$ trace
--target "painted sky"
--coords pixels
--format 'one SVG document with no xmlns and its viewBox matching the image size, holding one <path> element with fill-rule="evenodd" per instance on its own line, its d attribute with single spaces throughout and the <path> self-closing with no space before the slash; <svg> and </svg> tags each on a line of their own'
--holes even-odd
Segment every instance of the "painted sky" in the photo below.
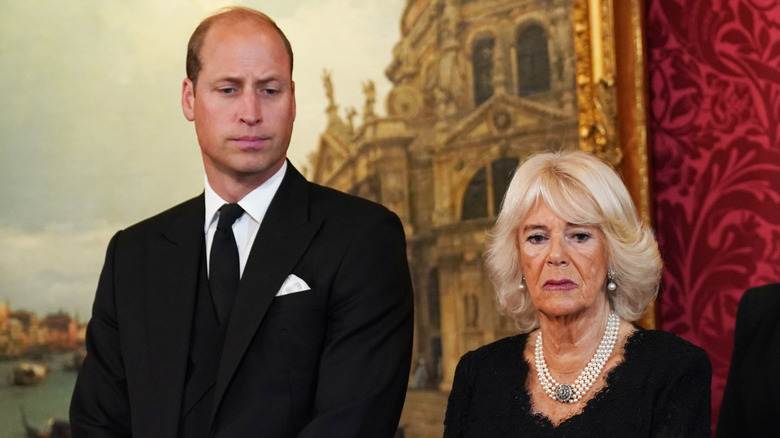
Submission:
<svg viewBox="0 0 780 438">
<path fill-rule="evenodd" d="M 34 310 L 41 316 L 60 309 L 88 317 L 106 245 L 114 232 L 201 192 L 203 174 L 193 126 L 181 116 L 180 95 L 187 39 L 201 19 L 230 2 L 207 0 L 80 0 L 72 2 L 0 0 L 0 179 L 0 299 L 9 301 L 12 308 Z M 391 86 L 383 72 L 391 60 L 392 46 L 398 41 L 400 17 L 406 0 L 268 0 L 237 3 L 264 11 L 277 21 L 293 44 L 298 112 L 289 156 L 299 170 L 307 166 L 306 156 L 313 150 L 326 124 L 325 111 L 327 104 L 321 78 L 324 67 L 332 72 L 336 103 L 342 108 L 364 106 L 361 84 L 371 78 L 377 86 L 377 112 L 384 115 L 384 99 Z"/>
</svg>

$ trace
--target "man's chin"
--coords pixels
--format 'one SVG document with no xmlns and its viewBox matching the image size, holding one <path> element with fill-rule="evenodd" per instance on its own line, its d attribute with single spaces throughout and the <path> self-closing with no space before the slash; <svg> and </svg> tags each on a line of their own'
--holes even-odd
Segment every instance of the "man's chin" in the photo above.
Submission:
<svg viewBox="0 0 780 438">
<path fill-rule="evenodd" d="M 285 160 L 283 160 L 273 165 L 252 166 L 236 167 L 232 176 L 238 180 L 254 180 L 259 179 L 266 180 L 275 174 L 282 166 Z"/>
</svg>

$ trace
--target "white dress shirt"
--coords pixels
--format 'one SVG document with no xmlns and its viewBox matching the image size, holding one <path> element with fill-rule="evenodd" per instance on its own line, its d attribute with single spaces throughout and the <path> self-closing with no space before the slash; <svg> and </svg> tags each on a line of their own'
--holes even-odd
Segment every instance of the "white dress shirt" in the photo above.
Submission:
<svg viewBox="0 0 780 438">
<path fill-rule="evenodd" d="M 255 238 L 269 206 L 283 179 L 287 166 L 286 160 L 280 169 L 261 185 L 249 193 L 237 203 L 246 211 L 234 223 L 232 227 L 238 248 L 240 265 L 240 274 L 242 275 Z M 207 270 L 210 266 L 210 252 L 220 213 L 219 210 L 226 202 L 212 189 L 206 176 L 205 181 L 205 220 L 204 231 L 206 239 Z"/>
</svg>

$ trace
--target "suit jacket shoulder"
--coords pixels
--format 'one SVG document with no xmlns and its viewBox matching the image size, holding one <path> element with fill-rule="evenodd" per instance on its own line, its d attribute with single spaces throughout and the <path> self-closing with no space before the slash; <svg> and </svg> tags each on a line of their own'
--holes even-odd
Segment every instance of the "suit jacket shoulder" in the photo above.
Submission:
<svg viewBox="0 0 780 438">
<path fill-rule="evenodd" d="M 779 320 L 778 315 L 780 315 L 780 283 L 775 283 L 748 289 L 740 300 L 737 316 L 737 324 L 741 330 L 745 330 L 748 333 L 754 333 L 759 327 L 767 322 L 775 323 Z"/>
<path fill-rule="evenodd" d="M 315 183 L 307 182 L 311 196 L 310 201 L 311 210 L 313 214 L 324 214 L 342 217 L 345 219 L 351 218 L 358 221 L 365 219 L 367 214 L 370 217 L 381 217 L 390 215 L 394 216 L 396 215 L 384 206 L 362 198 L 344 193 L 337 190 L 319 185 Z"/>
<path fill-rule="evenodd" d="M 122 232 L 134 235 L 143 234 L 153 230 L 157 230 L 164 229 L 170 226 L 183 216 L 193 216 L 202 220 L 205 214 L 204 196 L 201 192 L 201 194 L 136 223 L 122 230 Z"/>
<path fill-rule="evenodd" d="M 776 371 L 780 360 L 780 282 L 753 288 L 746 291 L 739 303 L 734 334 L 734 344 L 715 437 L 727 437 L 774 436 L 780 424 L 780 403 L 775 395 L 780 388 L 780 377 Z"/>
</svg>

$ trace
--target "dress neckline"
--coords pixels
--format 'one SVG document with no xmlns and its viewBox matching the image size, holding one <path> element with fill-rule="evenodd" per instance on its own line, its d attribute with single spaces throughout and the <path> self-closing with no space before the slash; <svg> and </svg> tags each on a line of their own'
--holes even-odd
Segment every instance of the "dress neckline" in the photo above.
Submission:
<svg viewBox="0 0 780 438">
<path fill-rule="evenodd" d="M 610 368 L 603 371 L 606 377 L 606 384 L 601 388 L 588 400 L 580 411 L 572 414 L 556 425 L 553 422 L 548 416 L 541 412 L 537 412 L 533 411 L 533 404 L 528 385 L 524 382 L 522 391 L 529 407 L 528 414 L 541 426 L 550 429 L 556 430 L 569 423 L 575 421 L 587 412 L 597 409 L 609 392 L 610 388 L 614 382 L 616 373 L 625 368 L 625 364 L 634 351 L 634 345 L 640 332 L 645 330 L 643 328 L 634 324 L 634 330 L 627 338 L 625 343 L 623 357 L 620 361 Z M 525 377 L 526 381 L 530 378 L 531 368 L 530 364 L 526 361 L 524 351 L 533 331 L 525 334 L 525 338 L 522 347 L 521 359 L 525 366 L 526 370 Z"/>
</svg>

